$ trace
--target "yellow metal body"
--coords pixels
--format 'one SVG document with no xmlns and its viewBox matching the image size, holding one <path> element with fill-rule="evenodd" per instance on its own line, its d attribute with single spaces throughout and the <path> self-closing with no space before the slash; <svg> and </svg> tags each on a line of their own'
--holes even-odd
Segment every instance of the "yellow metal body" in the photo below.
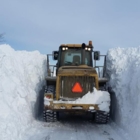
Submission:
<svg viewBox="0 0 140 140">
<path fill-rule="evenodd" d="M 77 110 L 77 108 L 78 106 L 80 110 L 88 111 L 91 106 L 92 108 L 93 106 L 94 110 L 99 110 L 98 104 L 71 104 L 66 102 L 64 103 L 54 102 L 60 100 L 61 91 L 60 89 L 62 81 L 61 82 L 61 77 L 69 77 L 86 76 L 93 77 L 95 83 L 94 84 L 95 87 L 98 91 L 99 87 L 99 81 L 98 76 L 96 70 L 92 67 L 85 65 L 82 65 L 78 66 L 63 66 L 58 69 L 58 71 L 56 79 L 56 86 L 55 97 L 52 96 L 52 101 L 48 101 L 50 102 L 50 104 L 43 107 L 46 109 L 60 111 L 70 110 Z M 82 45 L 80 44 L 61 44 L 60 47 L 82 47 Z M 93 41 L 89 41 L 89 44 L 85 46 L 88 47 L 92 47 L 93 49 L 92 42 Z M 66 88 L 68 87 L 63 87 Z M 50 93 L 45 93 L 48 94 Z"/>
<path fill-rule="evenodd" d="M 79 67 L 82 69 L 73 69 L 76 67 L 72 66 L 74 67 L 70 66 L 70 67 L 68 66 L 62 67 L 59 69 L 56 81 L 56 100 L 59 100 L 61 93 L 59 93 L 60 89 L 60 82 L 61 84 L 60 78 L 63 76 L 69 76 L 67 77 L 74 76 L 90 76 L 94 78 L 95 80 L 95 88 L 98 89 L 99 89 L 98 78 L 98 77 L 97 73 L 95 69 L 91 67 L 89 67 L 86 65 L 82 65 L 77 67 L 79 68 Z M 63 69 L 66 68 L 68 69 Z"/>
<path fill-rule="evenodd" d="M 94 110 L 99 110 L 98 105 L 96 104 L 76 104 L 66 103 L 68 102 L 62 103 L 56 102 L 54 101 L 59 101 L 60 99 L 60 95 L 61 95 L 60 91 L 62 90 L 60 90 L 61 84 L 61 77 L 64 76 L 71 77 L 76 76 L 74 77 L 79 76 L 88 76 L 93 77 L 95 82 L 94 84 L 96 89 L 99 89 L 98 76 L 95 69 L 91 67 L 85 66 L 87 65 L 82 65 L 82 66 L 78 66 L 77 70 L 76 67 L 72 66 L 66 66 L 59 68 L 58 73 L 56 80 L 56 97 L 53 97 L 52 95 L 52 101 L 48 101 L 50 102 L 50 105 L 49 106 L 45 106 L 45 109 L 53 110 L 58 111 L 73 111 L 75 110 L 88 111 L 91 106 L 92 108 L 93 106 Z M 80 69 L 78 68 L 80 67 Z M 67 88 L 66 86 L 65 88 Z"/>
</svg>

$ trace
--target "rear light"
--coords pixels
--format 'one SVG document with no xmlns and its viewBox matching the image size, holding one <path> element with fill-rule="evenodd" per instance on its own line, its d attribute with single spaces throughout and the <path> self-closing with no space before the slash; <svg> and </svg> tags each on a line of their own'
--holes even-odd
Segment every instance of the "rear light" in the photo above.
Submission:
<svg viewBox="0 0 140 140">
<path fill-rule="evenodd" d="M 51 95 L 45 95 L 46 98 L 51 99 Z"/>
<path fill-rule="evenodd" d="M 76 82 L 72 88 L 72 92 L 77 93 L 82 93 L 83 90 L 79 82 Z"/>
</svg>

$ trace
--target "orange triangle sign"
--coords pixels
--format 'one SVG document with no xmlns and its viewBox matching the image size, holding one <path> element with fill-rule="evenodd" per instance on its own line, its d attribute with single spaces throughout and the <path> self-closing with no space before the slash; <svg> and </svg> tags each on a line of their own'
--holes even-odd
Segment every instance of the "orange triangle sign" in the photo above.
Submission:
<svg viewBox="0 0 140 140">
<path fill-rule="evenodd" d="M 74 92 L 81 93 L 83 90 L 79 82 L 76 82 L 72 88 L 72 92 Z"/>
</svg>

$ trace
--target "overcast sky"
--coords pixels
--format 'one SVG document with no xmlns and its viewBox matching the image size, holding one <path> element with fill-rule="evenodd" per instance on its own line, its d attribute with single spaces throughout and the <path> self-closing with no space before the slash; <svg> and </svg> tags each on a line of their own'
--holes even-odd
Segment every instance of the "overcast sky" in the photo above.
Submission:
<svg viewBox="0 0 140 140">
<path fill-rule="evenodd" d="M 72 43 L 76 43 L 80 44 L 85 42 L 86 44 L 91 39 L 96 50 L 101 50 L 102 53 L 105 53 L 109 48 L 118 47 L 136 47 L 140 46 L 140 0 L 0 0 L 0 33 L 5 33 L 5 42 L 9 44 L 16 50 L 28 50 L 30 51 L 35 50 L 39 50 L 42 54 L 50 53 L 54 50 L 58 50 L 60 44 Z"/>
</svg>

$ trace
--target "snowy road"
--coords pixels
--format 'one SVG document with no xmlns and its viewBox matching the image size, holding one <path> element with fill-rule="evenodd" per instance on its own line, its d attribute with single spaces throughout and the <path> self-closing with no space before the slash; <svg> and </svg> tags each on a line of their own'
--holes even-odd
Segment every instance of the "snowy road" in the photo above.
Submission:
<svg viewBox="0 0 140 140">
<path fill-rule="evenodd" d="M 96 124 L 92 121 L 85 120 L 80 118 L 81 119 L 74 119 L 70 118 L 67 120 L 63 120 L 59 122 L 51 123 L 40 122 L 36 122 L 36 124 L 33 124 L 33 127 L 28 129 L 25 133 L 23 139 L 26 140 L 66 140 L 124 140 L 124 133 L 122 137 L 122 132 L 118 131 L 115 125 L 114 127 L 112 122 L 106 125 L 98 125 Z"/>
</svg>

